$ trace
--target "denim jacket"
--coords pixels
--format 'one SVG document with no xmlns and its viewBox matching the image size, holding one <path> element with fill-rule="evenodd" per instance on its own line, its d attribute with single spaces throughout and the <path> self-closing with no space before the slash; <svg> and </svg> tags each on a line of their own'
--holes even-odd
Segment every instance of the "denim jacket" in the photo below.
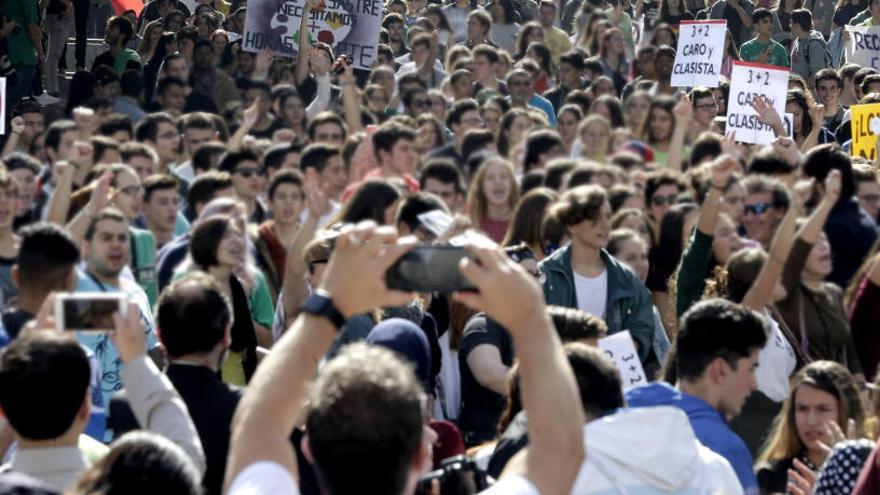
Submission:
<svg viewBox="0 0 880 495">
<path fill-rule="evenodd" d="M 640 360 L 645 363 L 652 345 L 654 330 L 653 308 L 650 293 L 634 273 L 604 250 L 599 253 L 606 266 L 607 276 L 607 292 L 605 320 L 610 335 L 627 329 L 638 346 Z M 577 300 L 571 263 L 571 245 L 557 251 L 541 262 L 540 268 L 546 276 L 543 288 L 547 304 L 577 308 Z"/>
</svg>

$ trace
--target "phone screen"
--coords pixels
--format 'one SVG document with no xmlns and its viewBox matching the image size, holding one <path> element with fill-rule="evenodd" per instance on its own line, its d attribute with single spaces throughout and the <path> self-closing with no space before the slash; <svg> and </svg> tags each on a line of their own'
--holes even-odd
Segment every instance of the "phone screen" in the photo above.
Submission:
<svg viewBox="0 0 880 495">
<path fill-rule="evenodd" d="M 452 246 L 420 246 L 407 253 L 394 265 L 388 271 L 386 277 L 386 283 L 389 288 L 417 292 L 435 292 L 446 293 L 467 290 L 473 291 L 477 288 L 465 277 L 460 273 L 459 266 L 461 259 L 469 256 L 464 248 Z"/>
<path fill-rule="evenodd" d="M 121 312 L 121 299 L 116 298 L 112 299 L 104 298 L 97 299 L 65 298 L 61 304 L 62 317 L 64 325 L 63 330 L 68 331 L 91 332 L 108 332 L 114 330 L 113 314 Z"/>
</svg>

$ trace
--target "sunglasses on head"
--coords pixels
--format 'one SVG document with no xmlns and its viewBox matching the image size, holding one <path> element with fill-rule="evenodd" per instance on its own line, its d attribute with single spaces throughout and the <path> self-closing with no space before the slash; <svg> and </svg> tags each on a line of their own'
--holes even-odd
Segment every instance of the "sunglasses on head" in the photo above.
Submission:
<svg viewBox="0 0 880 495">
<path fill-rule="evenodd" d="M 651 201 L 652 205 L 660 207 L 660 206 L 673 205 L 677 202 L 678 194 L 671 194 L 666 196 L 656 195 L 651 197 Z"/>
<path fill-rule="evenodd" d="M 258 172 L 258 168 L 248 167 L 242 167 L 244 168 L 239 168 L 235 170 L 235 172 L 241 175 L 245 178 L 249 178 L 250 177 Z"/>
<path fill-rule="evenodd" d="M 770 203 L 756 203 L 754 204 L 746 204 L 744 207 L 744 213 L 747 214 L 761 215 L 774 206 Z"/>
</svg>

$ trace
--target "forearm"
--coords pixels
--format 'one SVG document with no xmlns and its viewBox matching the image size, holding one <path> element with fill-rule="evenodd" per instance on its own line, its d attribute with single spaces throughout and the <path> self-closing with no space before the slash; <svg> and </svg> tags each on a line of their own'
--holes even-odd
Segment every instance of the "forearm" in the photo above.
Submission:
<svg viewBox="0 0 880 495">
<path fill-rule="evenodd" d="M 684 140 L 687 129 L 687 122 L 683 123 L 678 123 L 673 133 L 667 159 L 667 167 L 672 170 L 680 173 L 682 169 L 683 150 L 684 146 Z"/>
<path fill-rule="evenodd" d="M 806 137 L 803 144 L 800 148 L 801 153 L 806 153 L 818 144 L 818 137 L 821 129 L 821 125 L 814 125 L 810 132 Z"/>
<path fill-rule="evenodd" d="M 767 302 L 772 300 L 772 294 L 786 264 L 793 243 L 797 216 L 796 209 L 792 204 L 778 227 L 771 244 L 768 257 L 755 280 L 742 301 L 743 305 L 755 310 L 761 310 Z"/>
<path fill-rule="evenodd" d="M 282 302 L 287 319 L 292 320 L 298 314 L 299 308 L 310 292 L 305 281 L 305 273 L 307 269 L 304 259 L 305 248 L 314 237 L 317 230 L 319 219 L 316 215 L 310 212 L 305 222 L 300 227 L 294 239 L 293 244 L 287 254 L 283 279 Z"/>
<path fill-rule="evenodd" d="M 245 137 L 249 134 L 253 127 L 252 125 L 248 125 L 244 123 L 235 131 L 235 133 L 231 136 L 228 144 L 229 148 L 235 148 L 240 146 Z"/>
<path fill-rule="evenodd" d="M 245 392 L 236 411 L 231 429 L 232 433 L 226 480 L 227 485 L 244 467 L 258 460 L 271 460 L 281 463 L 298 478 L 296 459 L 288 438 L 304 405 L 307 389 L 315 374 L 318 363 L 330 347 L 336 335 L 335 327 L 324 318 L 301 314 L 257 370 Z"/>
<path fill-rule="evenodd" d="M 529 453 L 527 457 L 527 466 L 530 474 L 542 473 L 548 475 L 546 479 L 532 479 L 541 493 L 568 493 L 584 457 L 584 447 L 582 431 L 584 418 L 575 379 L 558 337 L 546 312 L 535 311 L 533 321 L 523 322 L 522 328 L 517 331 L 511 331 L 516 349 L 529 349 L 519 355 L 522 401 L 529 418 Z"/>
<path fill-rule="evenodd" d="M 360 131 L 363 127 L 361 119 L 361 111 L 359 101 L 358 89 L 354 79 L 350 80 L 344 80 L 340 82 L 342 89 L 343 111 L 345 115 L 346 124 L 350 134 Z"/>
<path fill-rule="evenodd" d="M 17 150 L 20 139 L 20 133 L 15 132 L 11 132 L 9 136 L 6 141 L 2 150 L 2 156 L 7 156 Z"/>
<path fill-rule="evenodd" d="M 828 216 L 834 204 L 827 198 L 823 198 L 805 223 L 798 235 L 803 240 L 811 244 L 816 243 L 823 229 Z"/>
<path fill-rule="evenodd" d="M 34 24 L 30 24 L 27 28 L 29 37 L 33 46 L 37 52 L 39 58 L 41 61 L 44 57 L 44 53 L 42 43 L 42 31 L 38 25 Z"/>
<path fill-rule="evenodd" d="M 298 50 L 297 57 L 297 62 L 295 74 L 295 78 L 298 85 L 303 83 L 308 76 L 309 70 L 309 53 L 308 30 L 307 26 L 310 10 L 304 5 L 302 12 Z"/>
<path fill-rule="evenodd" d="M 72 180 L 60 180 L 50 199 L 47 212 L 46 221 L 63 227 L 67 221 L 67 217 L 70 205 L 72 190 Z"/>
<path fill-rule="evenodd" d="M 128 394 L 130 407 L 142 428 L 162 436 L 181 447 L 192 459 L 200 473 L 204 473 L 206 466 L 203 448 L 195 427 L 188 413 L 186 405 L 168 379 L 160 373 L 146 355 L 127 362 L 122 368 L 121 377 Z"/>
<path fill-rule="evenodd" d="M 700 215 L 698 219 L 698 229 L 705 235 L 713 236 L 714 234 L 720 209 L 722 190 L 714 185 L 710 184 L 709 191 L 700 209 Z"/>
<path fill-rule="evenodd" d="M 73 219 L 66 224 L 65 228 L 71 236 L 77 245 L 81 245 L 85 235 L 85 233 L 91 221 L 92 213 L 87 211 L 89 207 L 87 206 L 80 211 L 79 211 Z"/>
</svg>

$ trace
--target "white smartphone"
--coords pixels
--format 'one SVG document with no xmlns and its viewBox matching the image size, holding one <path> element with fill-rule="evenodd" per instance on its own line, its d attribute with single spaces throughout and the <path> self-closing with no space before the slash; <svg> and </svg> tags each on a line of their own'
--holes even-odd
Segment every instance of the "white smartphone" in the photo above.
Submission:
<svg viewBox="0 0 880 495">
<path fill-rule="evenodd" d="M 870 130 L 873 135 L 880 135 L 880 117 L 875 116 L 870 120 L 869 125 Z"/>
<path fill-rule="evenodd" d="M 118 313 L 125 317 L 127 310 L 127 298 L 125 294 L 119 293 L 91 292 L 83 292 L 79 293 L 63 293 L 56 296 L 55 303 L 55 312 L 56 326 L 59 331 L 64 331 L 90 333 L 103 333 L 113 331 L 114 327 L 113 314 Z"/>
</svg>

